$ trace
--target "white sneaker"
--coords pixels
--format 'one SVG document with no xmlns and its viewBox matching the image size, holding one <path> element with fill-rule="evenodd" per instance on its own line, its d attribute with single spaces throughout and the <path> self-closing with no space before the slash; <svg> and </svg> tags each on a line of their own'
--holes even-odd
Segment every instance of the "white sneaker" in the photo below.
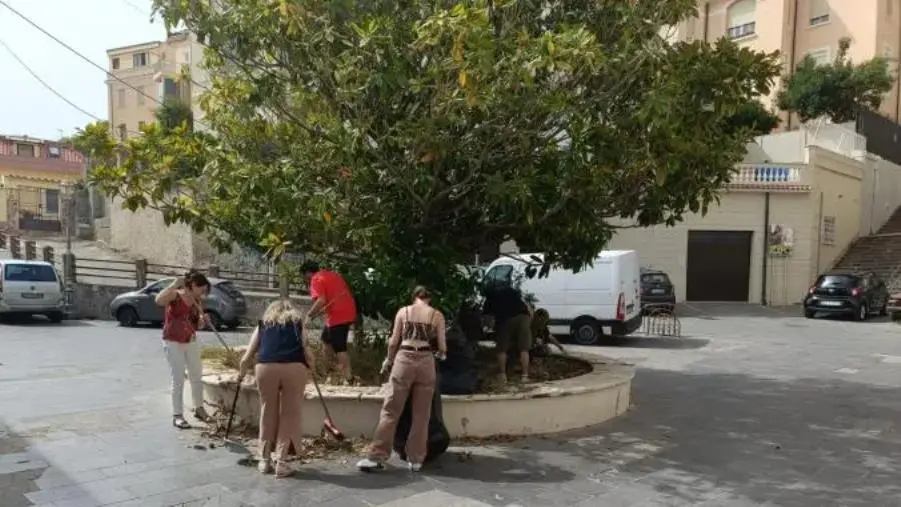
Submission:
<svg viewBox="0 0 901 507">
<path fill-rule="evenodd" d="M 411 472 L 418 472 L 420 471 L 422 467 L 422 463 L 410 462 L 408 462 L 408 466 Z"/>
<path fill-rule="evenodd" d="M 261 459 L 258 464 L 258 471 L 263 474 L 269 474 L 273 472 L 272 463 L 270 459 Z"/>
<path fill-rule="evenodd" d="M 384 464 L 380 461 L 374 460 L 369 458 L 365 458 L 359 461 L 358 461 L 356 465 L 359 470 L 369 472 L 367 471 L 379 470 L 384 468 Z"/>
</svg>

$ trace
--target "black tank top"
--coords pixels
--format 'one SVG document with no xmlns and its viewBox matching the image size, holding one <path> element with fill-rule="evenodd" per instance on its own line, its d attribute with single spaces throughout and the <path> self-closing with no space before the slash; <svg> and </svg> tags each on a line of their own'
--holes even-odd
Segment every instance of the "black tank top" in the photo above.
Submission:
<svg viewBox="0 0 901 507">
<path fill-rule="evenodd" d="M 307 364 L 303 346 L 301 324 L 296 322 L 285 324 L 267 325 L 259 321 L 259 330 L 260 343 L 258 355 L 260 363 L 290 363 L 297 362 Z"/>
</svg>

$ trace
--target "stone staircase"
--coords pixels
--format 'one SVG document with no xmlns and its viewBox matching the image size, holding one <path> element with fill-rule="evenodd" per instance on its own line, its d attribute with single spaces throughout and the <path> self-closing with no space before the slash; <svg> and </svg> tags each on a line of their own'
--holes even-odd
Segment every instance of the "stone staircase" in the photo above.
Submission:
<svg viewBox="0 0 901 507">
<path fill-rule="evenodd" d="M 899 208 L 876 234 L 860 238 L 851 246 L 843 257 L 835 266 L 834 270 L 840 270 L 874 272 L 881 278 L 885 280 L 890 292 L 901 292 L 901 208 Z"/>
</svg>

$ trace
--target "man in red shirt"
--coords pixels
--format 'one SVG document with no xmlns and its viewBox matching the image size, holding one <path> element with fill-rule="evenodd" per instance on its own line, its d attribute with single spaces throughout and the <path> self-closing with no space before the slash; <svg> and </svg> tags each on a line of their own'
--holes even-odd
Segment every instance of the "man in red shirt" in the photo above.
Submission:
<svg viewBox="0 0 901 507">
<path fill-rule="evenodd" d="M 326 313 L 326 324 L 322 331 L 321 339 L 337 357 L 339 372 L 348 382 L 352 379 L 350 360 L 346 350 L 350 328 L 357 318 L 357 309 L 351 290 L 345 281 L 338 273 L 320 268 L 315 262 L 308 262 L 303 265 L 301 270 L 309 288 L 310 295 L 314 302 L 307 316 L 308 320 L 315 318 L 322 313 Z"/>
</svg>

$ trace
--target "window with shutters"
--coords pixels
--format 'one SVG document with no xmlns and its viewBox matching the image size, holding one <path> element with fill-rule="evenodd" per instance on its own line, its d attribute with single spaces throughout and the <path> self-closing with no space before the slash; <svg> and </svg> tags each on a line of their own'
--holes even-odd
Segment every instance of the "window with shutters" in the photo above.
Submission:
<svg viewBox="0 0 901 507">
<path fill-rule="evenodd" d="M 144 105 L 145 101 L 145 90 L 144 86 L 138 86 L 136 88 L 137 100 L 137 104 L 140 105 Z"/>
<path fill-rule="evenodd" d="M 126 91 L 124 88 L 120 88 L 117 92 L 118 98 L 117 96 L 118 108 L 122 108 L 126 107 Z"/>
<path fill-rule="evenodd" d="M 828 23 L 830 19 L 830 9 L 828 0 L 810 0 L 810 18 L 809 22 L 810 26 L 816 26 Z"/>
<path fill-rule="evenodd" d="M 26 143 L 15 143 L 15 149 L 16 155 L 28 157 L 33 158 L 37 156 L 36 154 L 35 145 Z"/>
<path fill-rule="evenodd" d="M 730 5 L 727 10 L 728 27 L 727 30 L 727 37 L 734 39 L 750 36 L 756 34 L 756 0 L 738 0 Z"/>
<path fill-rule="evenodd" d="M 142 53 L 133 54 L 133 67 L 137 68 L 147 66 L 148 62 L 147 53 L 142 52 Z"/>
<path fill-rule="evenodd" d="M 806 55 L 814 60 L 817 66 L 828 65 L 830 62 L 830 57 L 831 57 L 829 48 L 823 48 L 809 51 Z"/>
<path fill-rule="evenodd" d="M 45 200 L 45 209 L 44 209 L 47 214 L 59 214 L 60 208 L 60 199 L 59 190 L 53 189 L 46 189 L 44 194 Z"/>
</svg>

